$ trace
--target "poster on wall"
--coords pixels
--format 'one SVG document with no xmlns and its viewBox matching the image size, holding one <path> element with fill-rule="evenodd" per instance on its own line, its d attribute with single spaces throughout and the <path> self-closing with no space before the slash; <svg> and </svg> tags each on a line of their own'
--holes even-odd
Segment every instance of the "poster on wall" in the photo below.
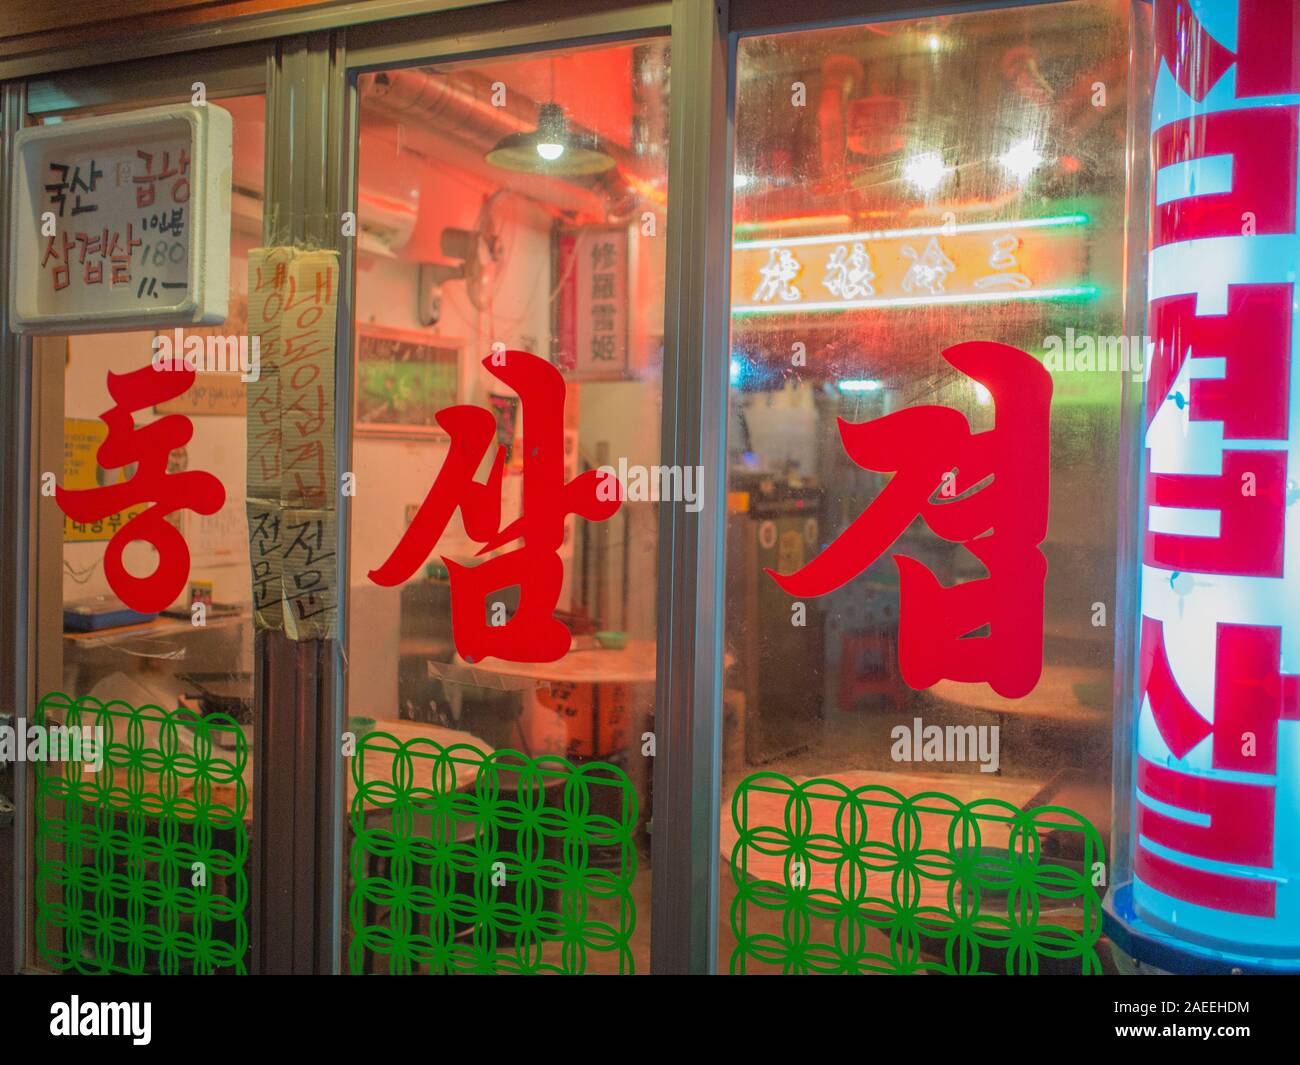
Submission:
<svg viewBox="0 0 1300 1065">
<path fill-rule="evenodd" d="M 128 481 L 125 468 L 105 469 L 99 465 L 96 457 L 108 434 L 107 426 L 99 419 L 64 418 L 64 464 L 62 485 L 66 490 L 82 491 Z M 140 503 L 96 521 L 80 522 L 64 514 L 64 543 L 108 541 L 130 520 L 148 508 L 148 503 Z"/>
<path fill-rule="evenodd" d="M 554 276 L 559 279 L 553 305 L 555 348 L 551 360 L 571 380 L 622 379 L 628 372 L 628 231 L 624 225 L 556 229 L 554 241 Z"/>
<path fill-rule="evenodd" d="M 227 315 L 229 279 L 232 121 L 228 111 L 208 103 L 162 107 L 21 129 L 15 136 L 10 293 L 14 331 L 21 333 L 83 333 L 220 323 Z"/>
<path fill-rule="evenodd" d="M 398 438 L 416 438 L 443 434 L 436 421 L 436 412 L 457 402 L 459 389 L 459 368 L 463 341 L 414 331 L 362 323 L 358 328 L 356 363 L 357 371 L 355 433 L 359 435 Z"/>
</svg>

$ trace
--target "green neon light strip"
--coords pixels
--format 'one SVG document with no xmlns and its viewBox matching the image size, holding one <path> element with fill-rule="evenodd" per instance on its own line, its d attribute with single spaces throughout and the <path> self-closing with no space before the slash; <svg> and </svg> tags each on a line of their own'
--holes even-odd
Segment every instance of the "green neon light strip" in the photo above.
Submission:
<svg viewBox="0 0 1300 1065">
<path fill-rule="evenodd" d="M 732 250 L 759 249 L 778 247 L 785 248 L 854 242 L 863 242 L 927 236 L 956 236 L 972 233 L 1028 229 L 1068 227 L 1088 224 L 1091 220 L 1087 214 L 1074 213 L 1066 215 L 993 222 L 972 223 L 953 227 L 943 225 L 890 230 L 816 235 L 786 238 L 771 238 L 749 241 L 735 241 Z M 746 223 L 736 229 L 744 227 L 761 228 L 763 223 Z"/>
<path fill-rule="evenodd" d="M 935 296 L 803 302 L 780 305 L 743 305 L 732 308 L 732 317 L 741 317 L 765 314 L 834 312 L 853 309 L 881 309 L 952 304 L 974 304 L 1020 300 L 1076 300 L 1094 298 L 1099 290 L 1094 286 L 1075 286 L 1063 288 L 984 294 L 955 294 Z"/>
<path fill-rule="evenodd" d="M 736 893 L 730 916 L 736 944 L 730 963 L 731 972 L 844 973 L 1038 974 L 1044 968 L 1100 975 L 1101 887 L 1093 885 L 1106 860 L 1100 834 L 1081 814 L 1064 807 L 1047 806 L 1024 810 L 998 799 L 961 800 L 937 791 L 909 796 L 875 783 L 853 788 L 829 777 L 798 782 L 780 774 L 760 771 L 743 780 L 734 794 L 731 811 L 737 839 L 730 862 Z M 1049 834 L 1074 860 L 1048 856 L 1043 845 Z"/>
</svg>

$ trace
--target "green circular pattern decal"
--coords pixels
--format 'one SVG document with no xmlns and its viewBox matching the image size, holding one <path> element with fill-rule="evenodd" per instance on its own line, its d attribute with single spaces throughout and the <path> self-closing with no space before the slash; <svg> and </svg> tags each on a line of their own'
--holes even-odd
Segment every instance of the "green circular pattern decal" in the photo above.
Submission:
<svg viewBox="0 0 1300 1065">
<path fill-rule="evenodd" d="M 777 773 L 758 772 L 743 780 L 734 795 L 731 815 L 738 838 L 730 860 L 736 893 L 730 916 L 736 944 L 731 960 L 731 972 L 832 973 L 1039 973 L 1049 958 L 1054 970 L 1101 973 L 1096 946 L 1101 933 L 1101 890 L 1105 872 L 1102 840 L 1095 828 L 1077 812 L 1051 805 L 1024 811 L 1005 801 L 988 798 L 965 803 L 941 792 L 925 792 L 909 797 L 880 784 L 851 788 L 831 778 L 798 782 Z M 772 824 L 774 803 L 782 809 L 780 823 Z"/>
<path fill-rule="evenodd" d="M 578 765 L 560 757 L 532 757 L 507 749 L 487 755 L 467 743 L 444 747 L 424 737 L 405 741 L 381 732 L 363 736 L 352 762 L 353 783 L 349 965 L 353 973 L 585 973 L 592 953 L 613 955 L 619 973 L 634 971 L 630 940 L 637 916 L 631 890 L 636 871 L 637 794 L 624 770 L 602 761 Z"/>
<path fill-rule="evenodd" d="M 247 922 L 248 794 L 244 779 L 249 750 L 242 728 L 230 717 L 95 700 L 52 693 L 39 702 L 34 722 L 46 729 L 98 730 L 103 758 L 96 772 L 93 759 L 35 762 L 35 933 L 42 960 L 57 970 L 94 974 L 245 973 L 249 942 Z"/>
</svg>

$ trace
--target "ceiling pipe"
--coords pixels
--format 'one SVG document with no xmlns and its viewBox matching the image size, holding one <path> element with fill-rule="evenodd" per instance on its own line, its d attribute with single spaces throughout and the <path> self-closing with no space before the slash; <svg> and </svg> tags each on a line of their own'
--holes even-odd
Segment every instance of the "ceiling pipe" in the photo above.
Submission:
<svg viewBox="0 0 1300 1065">
<path fill-rule="evenodd" d="M 435 150 L 426 150 L 425 138 L 432 139 L 432 131 L 422 130 L 399 137 L 390 130 L 371 129 L 366 131 L 366 139 L 387 146 L 396 155 L 401 150 L 416 152 L 432 163 L 453 168 L 491 187 L 504 187 L 533 201 L 557 218 L 569 215 L 606 217 L 610 205 L 605 197 L 590 189 L 555 178 L 515 173 L 494 167 L 483 158 L 483 153 L 457 139 L 440 136 Z"/>
<path fill-rule="evenodd" d="M 492 103 L 492 83 L 485 77 L 472 72 L 432 73 L 417 69 L 384 72 L 363 82 L 360 93 L 362 107 L 371 107 L 390 117 L 416 119 L 431 132 L 465 144 L 480 156 L 505 135 L 536 129 L 540 105 L 517 92 L 508 93 L 502 107 Z M 534 181 L 597 192 L 603 199 L 605 217 L 623 217 L 636 205 L 636 193 L 619 171 L 637 172 L 636 156 L 623 147 L 601 138 L 601 149 L 613 157 L 618 165 L 595 179 L 540 175 L 527 176 L 521 188 L 536 188 Z M 506 172 L 484 163 L 500 183 L 514 187 Z M 574 132 L 594 136 L 589 130 L 573 125 Z M 569 197 L 556 196 L 561 202 Z"/>
</svg>

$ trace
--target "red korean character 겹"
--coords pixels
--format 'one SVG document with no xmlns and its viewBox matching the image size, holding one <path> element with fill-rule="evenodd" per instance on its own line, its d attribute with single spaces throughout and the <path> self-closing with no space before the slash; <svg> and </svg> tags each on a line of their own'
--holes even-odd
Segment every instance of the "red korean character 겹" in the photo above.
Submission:
<svg viewBox="0 0 1300 1065">
<path fill-rule="evenodd" d="M 89 523 L 103 520 L 142 503 L 153 504 L 130 519 L 107 543 L 103 566 L 109 585 L 126 606 L 143 613 L 156 613 L 170 606 L 184 589 L 190 570 L 190 552 L 182 534 L 166 518 L 180 508 L 206 515 L 215 514 L 225 503 L 225 491 L 219 479 L 206 471 L 167 472 L 170 452 L 187 444 L 194 432 L 190 419 L 180 414 L 166 415 L 146 425 L 136 426 L 133 415 L 184 394 L 194 384 L 195 372 L 189 368 L 159 372 L 150 365 L 126 374 L 107 373 L 107 386 L 115 405 L 100 416 L 109 431 L 96 456 L 100 467 L 116 470 L 136 464 L 135 473 L 120 483 L 79 490 L 56 489 L 56 499 L 63 513 L 75 522 Z M 152 574 L 140 578 L 126 571 L 122 557 L 127 544 L 144 540 L 155 548 L 159 559 Z"/>
<path fill-rule="evenodd" d="M 975 340 L 947 348 L 942 354 L 950 364 L 987 388 L 995 405 L 995 425 L 985 432 L 972 433 L 966 417 L 954 409 L 933 405 L 908 408 L 865 423 L 838 422 L 845 451 L 861 468 L 894 475 L 874 501 L 821 554 L 795 573 L 783 575 L 767 570 L 783 589 L 794 596 L 821 596 L 847 584 L 874 563 L 918 516 L 941 538 L 962 544 L 986 566 L 990 576 L 945 588 L 923 563 L 898 553 L 894 557 L 900 576 L 899 660 L 902 677 L 911 688 L 926 689 L 944 678 L 964 682 L 986 682 L 1004 698 L 1021 698 L 1033 690 L 1042 672 L 1044 592 L 1047 564 L 1039 547 L 1046 534 L 1048 514 L 1051 380 L 1048 371 L 1030 355 L 1012 346 Z M 969 635 L 987 625 L 988 635 Z"/>
<path fill-rule="evenodd" d="M 490 656 L 514 662 L 549 662 L 563 657 L 571 647 L 570 631 L 554 616 L 563 580 L 563 562 L 559 555 L 567 514 L 577 514 L 593 522 L 609 519 L 620 506 L 619 492 L 599 491 L 601 474 L 593 469 L 565 482 L 563 447 L 565 385 L 561 373 L 548 362 L 526 351 L 510 350 L 483 359 L 485 369 L 520 395 L 523 421 L 523 504 L 520 518 L 500 529 L 502 480 L 507 450 L 499 442 L 486 483 L 476 482 L 475 474 L 497 437 L 496 421 L 488 410 L 463 404 L 438 411 L 437 422 L 452 438 L 448 455 L 416 516 L 387 561 L 368 576 L 382 586 L 396 586 L 410 577 L 426 560 L 458 507 L 469 538 L 483 545 L 479 554 L 486 554 L 518 540 L 520 547 L 470 567 L 442 557 L 450 573 L 453 634 L 456 649 L 466 660 L 476 662 Z M 515 586 L 520 588 L 519 609 L 502 625 L 487 624 L 487 600 L 490 593 Z"/>
<path fill-rule="evenodd" d="M 78 261 L 83 267 L 83 280 L 86 285 L 103 283 L 103 263 L 108 247 L 108 230 L 104 229 L 101 235 L 77 232 L 75 239 L 80 248 Z"/>
</svg>

